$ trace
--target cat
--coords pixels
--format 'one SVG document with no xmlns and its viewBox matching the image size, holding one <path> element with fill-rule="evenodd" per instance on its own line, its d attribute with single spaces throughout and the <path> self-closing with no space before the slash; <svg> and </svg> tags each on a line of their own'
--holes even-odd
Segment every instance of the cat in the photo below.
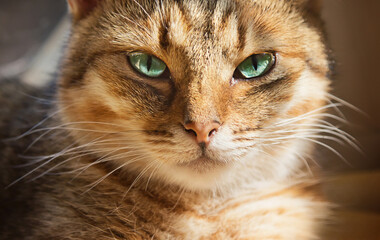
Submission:
<svg viewBox="0 0 380 240">
<path fill-rule="evenodd" d="M 72 21 L 72 29 L 56 86 L 47 87 L 45 91 L 30 89 L 14 80 L 1 82 L 1 137 L 8 140 L 1 142 L 2 179 L 1 224 L 2 239 L 306 239 L 318 239 L 325 220 L 329 219 L 330 205 L 320 190 L 318 172 L 304 160 L 312 155 L 318 134 L 325 127 L 335 131 L 322 117 L 327 116 L 324 111 L 334 105 L 330 103 L 329 59 L 320 15 L 321 5 L 318 0 L 154 0 L 68 0 Z M 46 115 L 28 95 L 41 97 L 55 94 Z M 26 92 L 24 96 L 15 96 L 17 91 Z"/>
</svg>

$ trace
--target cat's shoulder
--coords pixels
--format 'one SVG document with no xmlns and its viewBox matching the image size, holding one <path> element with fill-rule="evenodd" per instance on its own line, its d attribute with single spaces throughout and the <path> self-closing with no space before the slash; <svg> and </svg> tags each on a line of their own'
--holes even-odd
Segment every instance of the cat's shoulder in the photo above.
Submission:
<svg viewBox="0 0 380 240">
<path fill-rule="evenodd" d="M 19 79 L 12 79 L 0 80 L 0 163 L 1 167 L 0 176 L 0 215 L 0 239 L 24 239 L 32 234 L 28 229 L 32 229 L 33 222 L 28 220 L 31 216 L 36 215 L 36 209 L 41 205 L 37 197 L 41 187 L 38 183 L 20 182 L 16 181 L 31 169 L 26 167 L 20 167 L 28 160 L 22 156 L 27 155 L 26 150 L 33 140 L 34 135 L 25 134 L 31 129 L 38 124 L 49 115 L 53 106 L 53 87 L 36 88 L 24 83 Z M 35 148 L 36 155 L 44 154 L 46 141 Z"/>
</svg>

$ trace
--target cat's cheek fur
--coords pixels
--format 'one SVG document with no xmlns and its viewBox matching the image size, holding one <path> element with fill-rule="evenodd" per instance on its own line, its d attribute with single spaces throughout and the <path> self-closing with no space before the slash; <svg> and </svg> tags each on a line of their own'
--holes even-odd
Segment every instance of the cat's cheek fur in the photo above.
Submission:
<svg viewBox="0 0 380 240">
<path fill-rule="evenodd" d="M 183 130 L 174 131 L 177 141 L 175 147 L 171 145 L 166 147 L 169 151 L 165 151 L 163 146 L 156 146 L 142 135 L 137 133 L 136 129 L 143 129 L 143 122 L 129 118 L 136 115 L 136 105 L 110 93 L 105 80 L 95 73 L 90 71 L 84 78 L 86 86 L 63 93 L 62 101 L 69 107 L 63 109 L 66 123 L 75 122 L 84 123 L 91 119 L 95 122 L 107 123 L 111 125 L 94 125 L 93 133 L 83 139 L 83 133 L 73 130 L 73 134 L 84 144 L 102 136 L 104 133 L 96 133 L 96 131 L 104 132 L 104 130 L 125 132 L 120 135 L 126 139 L 132 139 L 136 146 L 133 148 L 137 156 L 141 161 L 130 163 L 126 169 L 140 171 L 144 171 L 144 176 L 151 176 L 155 179 L 193 190 L 200 190 L 215 189 L 219 187 L 232 188 L 233 185 L 241 184 L 248 179 L 258 182 L 265 181 L 281 181 L 295 171 L 301 164 L 296 154 L 303 154 L 304 149 L 311 149 L 303 140 L 295 140 L 283 146 L 278 147 L 274 146 L 273 151 L 269 151 L 270 155 L 261 153 L 262 149 L 258 146 L 252 146 L 256 143 L 241 143 L 233 141 L 233 131 L 229 128 L 228 123 L 216 134 L 208 150 L 209 156 L 221 162 L 223 166 L 212 166 L 201 171 L 184 166 L 180 166 L 181 162 L 187 162 L 200 156 L 199 148 L 192 139 L 187 136 Z M 296 81 L 295 91 L 291 101 L 282 107 L 281 115 L 288 115 L 295 117 L 321 105 L 325 98 L 324 93 L 327 87 L 327 82 L 315 81 L 316 75 L 306 69 Z M 251 150 L 237 150 L 240 145 L 251 145 Z M 251 133 L 250 137 L 260 139 L 260 130 Z M 120 166 L 126 163 L 126 159 L 119 159 L 115 161 L 116 166 Z M 314 108 L 310 103 L 310 98 L 316 103 Z M 305 123 L 313 123 L 309 120 L 305 119 Z M 308 108 L 302 108 L 306 104 Z M 131 144 L 130 140 L 125 142 Z M 177 152 L 182 152 L 179 156 Z"/>
</svg>

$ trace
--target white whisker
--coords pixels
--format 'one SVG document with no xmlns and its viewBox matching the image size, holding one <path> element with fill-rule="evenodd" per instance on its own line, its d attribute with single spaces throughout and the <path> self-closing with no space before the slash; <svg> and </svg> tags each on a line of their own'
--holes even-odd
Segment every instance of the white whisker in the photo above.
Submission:
<svg viewBox="0 0 380 240">
<path fill-rule="evenodd" d="M 326 93 L 329 98 L 336 101 L 345 106 L 349 108 L 366 116 L 368 116 L 368 114 L 367 114 L 355 106 L 334 95 L 330 93 Z"/>
<path fill-rule="evenodd" d="M 119 166 L 113 170 L 93 183 L 88 185 L 89 186 L 89 190 L 88 188 L 85 192 L 81 193 L 84 194 L 90 191 L 100 183 L 115 172 L 120 169 L 128 165 L 141 160 L 145 158 L 143 157 L 139 157 L 125 163 Z"/>
<path fill-rule="evenodd" d="M 158 164 L 156 162 L 156 160 L 154 160 L 146 166 L 138 175 L 132 183 L 127 190 L 123 195 L 123 198 L 122 199 L 124 200 L 128 193 L 133 187 L 137 182 L 150 168 L 154 166 L 154 164 Z"/>
<path fill-rule="evenodd" d="M 32 131 L 40 126 L 48 120 L 55 116 L 65 109 L 69 107 L 69 106 L 66 107 L 56 111 L 49 115 L 38 123 L 34 125 L 34 126 L 24 133 L 16 137 L 13 137 L 6 140 L 10 141 L 13 141 L 18 140 L 26 136 L 30 135 Z"/>
</svg>

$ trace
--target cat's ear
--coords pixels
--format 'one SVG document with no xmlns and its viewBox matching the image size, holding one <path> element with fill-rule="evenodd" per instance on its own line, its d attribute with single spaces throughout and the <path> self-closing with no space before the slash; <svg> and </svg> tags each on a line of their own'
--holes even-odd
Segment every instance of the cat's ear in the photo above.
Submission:
<svg viewBox="0 0 380 240">
<path fill-rule="evenodd" d="M 321 13 L 322 7 L 322 0 L 292 0 L 301 7 L 305 12 L 318 15 Z"/>
<path fill-rule="evenodd" d="M 74 20 L 78 21 L 79 20 L 86 16 L 98 5 L 101 0 L 67 0 L 68 2 L 69 8 Z"/>
<path fill-rule="evenodd" d="M 306 9 L 309 10 L 309 11 L 319 15 L 321 13 L 322 7 L 322 1 L 320 0 L 307 0 L 307 2 Z"/>
</svg>

